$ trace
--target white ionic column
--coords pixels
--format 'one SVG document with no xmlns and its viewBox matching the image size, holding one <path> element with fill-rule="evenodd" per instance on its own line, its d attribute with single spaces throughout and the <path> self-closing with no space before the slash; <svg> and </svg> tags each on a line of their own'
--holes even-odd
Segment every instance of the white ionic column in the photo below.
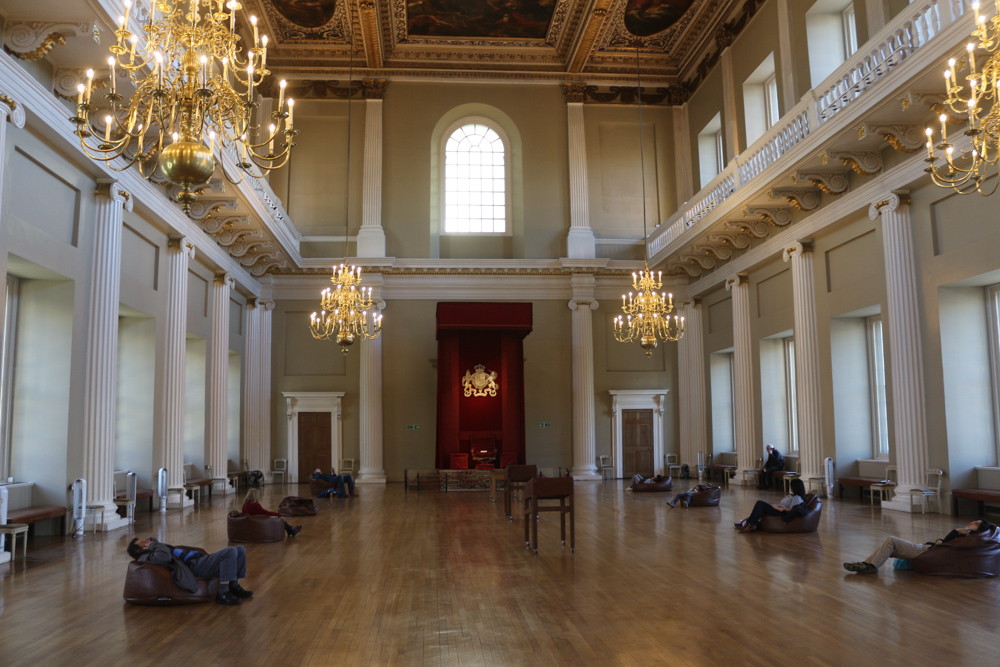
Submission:
<svg viewBox="0 0 1000 667">
<path fill-rule="evenodd" d="M 106 531 L 127 526 L 129 521 L 118 516 L 113 498 L 118 360 L 118 329 L 123 211 L 133 211 L 132 197 L 115 180 L 99 179 L 96 191 L 96 218 L 92 280 L 90 293 L 89 326 L 85 383 L 82 475 L 87 481 L 87 504 L 104 506 L 103 523 L 99 528 Z"/>
<path fill-rule="evenodd" d="M 571 474 L 574 479 L 600 481 L 601 477 L 597 472 L 595 438 L 595 413 L 592 314 L 599 306 L 594 295 L 596 284 L 595 276 L 586 274 L 574 274 L 571 278 L 572 298 L 568 305 L 572 312 L 572 395 L 573 417 L 573 464 Z"/>
<path fill-rule="evenodd" d="M 811 243 L 796 242 L 784 248 L 783 257 L 785 262 L 791 261 L 794 313 L 794 350 L 796 397 L 799 449 L 802 478 L 823 476 L 823 448 L 820 370 L 813 255 Z M 827 480 L 828 485 L 833 484 L 833 480 Z"/>
<path fill-rule="evenodd" d="M 273 462 L 271 443 L 271 351 L 272 313 L 276 304 L 272 300 L 263 301 L 258 299 L 257 306 L 259 320 L 258 329 L 257 351 L 259 370 L 256 397 L 259 433 L 258 454 L 262 467 L 258 468 L 265 472 L 269 480 Z"/>
<path fill-rule="evenodd" d="M 188 264 L 195 254 L 194 246 L 186 241 L 184 237 L 170 239 L 167 250 L 167 284 L 166 289 L 167 303 L 164 364 L 164 465 L 168 471 L 168 508 L 180 508 L 193 505 L 193 500 L 186 497 L 183 489 L 185 386 L 186 328 L 188 277 Z"/>
<path fill-rule="evenodd" d="M 7 121 L 12 122 L 16 128 L 23 128 L 26 120 L 24 107 L 5 95 L 0 95 L 0 158 L 5 155 L 6 131 Z M 4 184 L 4 160 L 0 159 L 0 185 Z M 0 206 L 2 206 L 2 187 L 0 187 Z"/>
<path fill-rule="evenodd" d="M 259 351 L 259 330 L 260 320 L 257 299 L 252 298 L 247 301 L 245 312 L 245 325 L 242 398 L 241 403 L 242 441 L 242 456 L 247 460 L 248 470 L 266 470 L 262 465 L 263 456 L 260 451 L 260 423 L 257 402 L 258 389 L 260 376 Z"/>
<path fill-rule="evenodd" d="M 705 363 L 700 299 L 696 299 L 682 305 L 681 315 L 685 317 L 686 331 L 678 343 L 678 357 L 680 374 L 679 399 L 679 409 L 681 421 L 681 434 L 680 463 L 689 465 L 692 471 L 697 464 L 697 453 L 701 451 L 707 453 Z"/>
<path fill-rule="evenodd" d="M 213 479 L 214 491 L 223 494 L 235 493 L 235 488 L 228 485 L 227 470 L 228 418 L 228 370 L 230 315 L 229 299 L 231 290 L 235 283 L 234 279 L 225 273 L 215 275 L 211 299 L 211 313 L 212 327 L 209 348 L 207 395 L 207 426 L 208 434 L 205 459 L 211 467 Z"/>
<path fill-rule="evenodd" d="M 734 369 L 734 411 L 738 474 L 746 470 L 755 470 L 758 448 L 755 443 L 755 419 L 752 362 L 752 343 L 750 322 L 749 286 L 746 274 L 738 274 L 726 280 L 726 289 L 732 292 L 733 313 Z"/>
<path fill-rule="evenodd" d="M 896 191 L 869 207 L 869 216 L 873 221 L 881 217 L 887 296 L 887 316 L 883 316 L 889 332 L 889 368 L 892 390 L 894 436 L 898 482 L 893 501 L 883 502 L 883 508 L 912 511 L 909 489 L 924 487 L 928 458 L 924 381 L 918 293 L 919 277 L 916 270 L 908 192 Z"/>
<path fill-rule="evenodd" d="M 595 237 L 590 225 L 587 174 L 586 142 L 583 107 L 585 84 L 564 84 L 564 92 L 567 98 L 568 144 L 568 159 L 570 183 L 570 207 L 571 225 L 567 239 L 567 257 L 573 258 L 594 259 L 596 254 Z"/>
<path fill-rule="evenodd" d="M 737 107 L 737 101 L 731 49 L 727 47 L 723 49 L 720 57 L 722 77 L 723 106 L 722 113 L 722 128 L 725 139 L 725 158 L 727 164 L 739 154 L 738 114 Z M 719 165 L 720 171 L 724 169 L 726 165 Z"/>
<path fill-rule="evenodd" d="M 373 340 L 361 342 L 359 411 L 360 423 L 360 466 L 357 483 L 386 484 L 383 454 L 383 407 L 382 340 L 381 336 Z M 376 308 L 381 312 L 387 306 L 381 298 L 381 290 L 384 282 L 381 274 L 371 274 L 365 277 L 364 284 L 372 287 L 372 298 Z M 339 460 L 333 463 L 339 467 Z"/>
<path fill-rule="evenodd" d="M 383 146 L 382 137 L 383 111 L 382 107 L 386 80 L 364 80 L 363 85 L 366 112 L 363 181 L 362 224 L 357 237 L 357 257 L 385 257 L 385 236 L 381 221 L 382 179 Z"/>
</svg>

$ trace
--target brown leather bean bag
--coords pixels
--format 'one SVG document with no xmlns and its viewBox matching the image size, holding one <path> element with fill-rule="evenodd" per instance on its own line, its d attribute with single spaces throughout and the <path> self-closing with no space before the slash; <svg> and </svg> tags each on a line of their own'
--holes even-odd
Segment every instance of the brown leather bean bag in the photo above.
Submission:
<svg viewBox="0 0 1000 667">
<path fill-rule="evenodd" d="M 124 589 L 123 598 L 127 603 L 140 605 L 170 606 L 202 603 L 214 600 L 218 591 L 219 582 L 217 578 L 208 579 L 197 578 L 198 592 L 192 593 L 177 586 L 172 579 L 170 569 L 165 566 L 133 561 L 129 563 Z M 196 550 L 206 553 L 202 548 Z M 192 547 L 180 547 L 189 549 Z"/>
<path fill-rule="evenodd" d="M 309 485 L 310 495 L 315 497 L 327 489 L 334 488 L 335 485 L 319 479 L 310 479 Z"/>
<path fill-rule="evenodd" d="M 815 532 L 818 528 L 822 507 L 820 496 L 808 494 L 805 499 L 807 506 L 807 514 L 797 517 L 788 523 L 784 522 L 781 516 L 764 516 L 757 529 L 769 532 L 784 533 L 792 533 Z"/>
<path fill-rule="evenodd" d="M 286 497 L 281 502 L 278 508 L 278 513 L 284 516 L 313 516 L 317 514 L 319 510 L 319 506 L 313 498 L 293 497 Z"/>
<path fill-rule="evenodd" d="M 944 576 L 968 578 L 987 578 L 1000 576 L 1000 529 L 994 526 L 989 531 L 959 537 L 930 549 L 919 556 L 910 560 L 913 570 L 921 574 L 936 576 Z"/>
<path fill-rule="evenodd" d="M 672 478 L 668 476 L 662 481 L 658 483 L 649 483 L 633 484 L 631 488 L 633 492 L 666 492 L 672 490 Z"/>
<path fill-rule="evenodd" d="M 244 514 L 233 510 L 228 516 L 227 523 L 228 540 L 238 542 L 249 542 L 266 543 L 282 541 L 285 536 L 285 523 L 282 518 L 270 516 L 256 516 Z"/>
<path fill-rule="evenodd" d="M 697 507 L 718 506 L 720 501 L 721 493 L 721 487 L 717 486 L 699 485 L 694 488 L 699 490 L 693 493 L 689 502 L 688 507 Z"/>
</svg>

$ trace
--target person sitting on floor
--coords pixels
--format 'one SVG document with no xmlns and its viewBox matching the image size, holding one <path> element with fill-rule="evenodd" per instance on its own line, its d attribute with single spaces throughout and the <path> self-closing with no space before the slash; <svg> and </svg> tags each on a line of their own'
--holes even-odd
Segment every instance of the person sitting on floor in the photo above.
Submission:
<svg viewBox="0 0 1000 667">
<path fill-rule="evenodd" d="M 779 451 L 773 445 L 769 444 L 766 447 L 768 457 L 759 475 L 758 484 L 758 489 L 769 489 L 774 487 L 774 483 L 771 473 L 784 470 L 785 462 Z"/>
<path fill-rule="evenodd" d="M 242 509 L 242 513 L 252 516 L 268 516 L 281 517 L 279 513 L 265 510 L 260 503 L 259 499 L 260 492 L 258 488 L 250 488 L 246 495 Z M 284 521 L 285 531 L 289 537 L 295 537 L 302 529 L 301 525 L 292 527 L 287 521 Z"/>
<path fill-rule="evenodd" d="M 761 519 L 765 515 L 781 517 L 784 522 L 788 523 L 798 516 L 803 516 L 807 512 L 805 500 L 806 493 L 804 485 L 801 479 L 795 478 L 790 483 L 791 492 L 783 498 L 779 504 L 770 504 L 764 501 L 757 501 L 749 517 L 735 524 L 736 528 L 742 532 L 746 533 L 755 531 Z"/>
<path fill-rule="evenodd" d="M 355 496 L 355 483 L 351 473 L 336 474 L 334 469 L 330 475 L 323 474 L 319 468 L 316 468 L 311 478 L 323 481 L 334 486 L 338 497 L 345 497 L 348 495 Z"/>
<path fill-rule="evenodd" d="M 684 507 L 688 507 L 692 496 L 698 493 L 710 490 L 717 487 L 709 485 L 697 485 L 685 492 L 678 493 L 673 500 L 666 501 L 669 506 L 674 507 L 678 502 L 682 503 Z"/>
<path fill-rule="evenodd" d="M 894 536 L 887 537 L 876 551 L 863 561 L 843 564 L 844 569 L 859 574 L 877 574 L 879 568 L 890 558 L 896 558 L 908 560 L 915 558 L 934 547 L 951 541 L 958 537 L 971 534 L 987 532 L 994 526 L 985 520 L 976 520 L 963 527 L 955 529 L 943 538 L 935 541 L 921 544 L 913 543 Z"/>
<path fill-rule="evenodd" d="M 215 601 L 220 604 L 231 605 L 241 604 L 243 599 L 252 597 L 254 592 L 243 589 L 237 580 L 246 577 L 246 553 L 243 546 L 226 547 L 214 553 L 206 554 L 196 550 L 171 546 L 150 537 L 145 539 L 135 538 L 128 544 L 127 553 L 139 563 L 149 563 L 168 567 L 171 571 L 172 579 L 177 586 L 192 593 L 198 592 L 197 578 L 219 578 L 220 584 Z"/>
<path fill-rule="evenodd" d="M 632 479 L 632 484 L 628 490 L 639 484 L 658 484 L 663 482 L 667 478 L 662 475 L 656 475 L 655 477 L 645 478 L 639 474 L 635 474 Z"/>
</svg>

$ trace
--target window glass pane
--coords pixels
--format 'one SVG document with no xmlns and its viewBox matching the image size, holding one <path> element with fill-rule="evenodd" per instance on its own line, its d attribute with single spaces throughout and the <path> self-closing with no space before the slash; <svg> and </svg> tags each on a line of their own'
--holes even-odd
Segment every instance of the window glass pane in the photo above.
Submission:
<svg viewBox="0 0 1000 667">
<path fill-rule="evenodd" d="M 869 333 L 871 342 L 870 361 L 872 365 L 873 387 L 874 426 L 876 431 L 877 455 L 882 456 L 889 456 L 887 413 L 886 385 L 882 323 L 880 317 L 870 320 L 870 329 Z"/>
<path fill-rule="evenodd" d="M 793 339 L 787 339 L 785 342 L 785 363 L 788 422 L 790 449 L 792 451 L 799 451 L 797 420 L 797 398 L 795 376 L 795 348 Z"/>
<path fill-rule="evenodd" d="M 458 128 L 446 142 L 445 170 L 445 233 L 503 233 L 506 229 L 505 209 L 497 204 L 505 204 L 505 147 L 497 132 L 479 122 Z M 469 193 L 459 200 L 451 197 L 455 193 Z M 489 224 L 482 224 L 484 219 L 490 219 Z"/>
</svg>

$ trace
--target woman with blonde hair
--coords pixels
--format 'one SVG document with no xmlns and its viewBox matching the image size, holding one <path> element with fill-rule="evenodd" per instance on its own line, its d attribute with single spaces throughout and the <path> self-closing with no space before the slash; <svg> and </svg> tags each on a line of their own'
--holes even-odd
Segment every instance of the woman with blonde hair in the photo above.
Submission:
<svg viewBox="0 0 1000 667">
<path fill-rule="evenodd" d="M 241 511 L 245 514 L 253 516 L 272 516 L 279 517 L 282 516 L 278 513 L 265 510 L 260 503 L 260 490 L 255 487 L 251 487 L 248 491 Z M 285 525 L 285 530 L 289 537 L 293 537 L 301 531 L 302 525 L 292 527 L 286 520 Z"/>
</svg>

